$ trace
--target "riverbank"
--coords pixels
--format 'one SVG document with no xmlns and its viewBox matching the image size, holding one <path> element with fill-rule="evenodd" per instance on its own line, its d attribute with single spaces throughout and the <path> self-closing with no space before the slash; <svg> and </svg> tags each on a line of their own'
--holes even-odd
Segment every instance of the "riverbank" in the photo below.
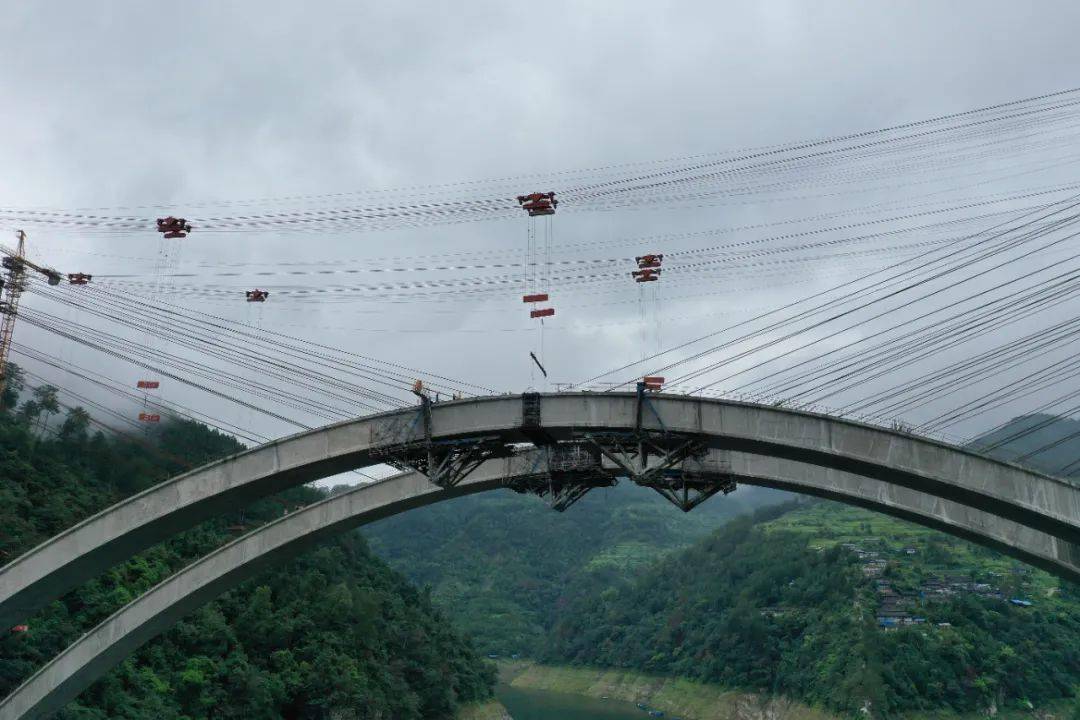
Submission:
<svg viewBox="0 0 1080 720">
<path fill-rule="evenodd" d="M 836 720 L 836 716 L 786 698 L 764 698 L 755 694 L 735 691 L 682 679 L 647 675 L 629 671 L 575 667 L 546 666 L 528 662 L 511 662 L 500 664 L 501 679 L 513 687 L 559 693 L 575 694 L 598 698 L 609 698 L 644 704 L 685 720 Z"/>
<path fill-rule="evenodd" d="M 679 678 L 649 675 L 637 672 L 595 668 L 539 665 L 530 661 L 499 662 L 500 681 L 519 689 L 614 699 L 643 704 L 684 720 L 840 720 L 840 716 L 782 697 L 767 698 L 757 694 L 732 690 Z M 1072 717 L 1073 704 L 1079 700 L 1061 700 L 1041 708 L 1001 707 L 991 714 L 995 720 L 1066 720 Z M 912 714 L 906 720 L 985 720 L 987 713 L 958 714 L 943 711 Z"/>
<path fill-rule="evenodd" d="M 494 699 L 479 703 L 471 703 L 462 707 L 458 712 L 457 720 L 513 720 L 504 706 L 497 700 Z"/>
</svg>

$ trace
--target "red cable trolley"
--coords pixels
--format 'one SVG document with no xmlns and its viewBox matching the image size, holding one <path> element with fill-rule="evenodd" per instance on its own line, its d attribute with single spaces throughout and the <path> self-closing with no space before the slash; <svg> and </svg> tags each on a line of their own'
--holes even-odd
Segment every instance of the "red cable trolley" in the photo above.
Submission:
<svg viewBox="0 0 1080 720">
<path fill-rule="evenodd" d="M 192 226 L 183 218 L 177 218 L 171 216 L 157 219 L 157 231 L 163 233 L 163 238 L 182 238 L 192 231 Z"/>
<path fill-rule="evenodd" d="M 160 382 L 155 380 L 138 380 L 137 383 L 137 389 L 156 389 L 160 387 Z"/>
<path fill-rule="evenodd" d="M 642 384 L 646 390 L 653 391 L 659 391 L 664 384 L 665 378 L 661 376 L 645 376 L 642 380 Z"/>
<path fill-rule="evenodd" d="M 87 285 L 92 279 L 92 275 L 83 273 L 68 273 L 67 277 L 70 285 Z"/>
<path fill-rule="evenodd" d="M 151 414 L 143 412 L 140 412 L 138 418 L 141 422 L 156 423 L 160 422 L 160 414 Z"/>
<path fill-rule="evenodd" d="M 521 195 L 516 198 L 521 208 L 525 210 L 530 217 L 550 215 L 553 215 L 558 204 L 554 192 L 536 192 L 526 195 Z"/>
<path fill-rule="evenodd" d="M 257 289 L 246 291 L 246 302 L 265 302 L 268 297 L 269 293 L 268 291 Z"/>
</svg>

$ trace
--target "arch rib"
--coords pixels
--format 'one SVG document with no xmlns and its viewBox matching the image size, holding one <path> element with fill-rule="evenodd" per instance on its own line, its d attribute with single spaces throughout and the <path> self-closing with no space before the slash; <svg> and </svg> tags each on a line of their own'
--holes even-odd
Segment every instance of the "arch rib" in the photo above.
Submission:
<svg viewBox="0 0 1080 720">
<path fill-rule="evenodd" d="M 508 447 L 516 443 L 619 436 L 639 432 L 696 439 L 708 447 L 771 456 L 852 473 L 973 507 L 1072 543 L 1080 543 L 1080 486 L 937 442 L 858 423 L 788 409 L 696 397 L 660 395 L 650 397 L 652 412 L 640 415 L 635 394 L 563 393 L 530 397 L 529 414 L 524 413 L 522 396 L 508 395 L 442 403 L 431 407 L 430 427 L 418 426 L 414 409 L 364 417 L 285 438 L 186 473 L 121 502 L 48 541 L 0 569 L 0 627 L 12 625 L 89 578 L 141 550 L 207 518 L 285 488 L 377 462 L 420 443 L 492 443 Z"/>
<path fill-rule="evenodd" d="M 534 474 L 537 461 L 528 454 L 484 462 L 472 475 L 451 489 L 438 488 L 418 473 L 411 473 L 368 484 L 302 509 L 255 530 L 195 562 L 125 606 L 63 651 L 0 703 L 0 720 L 30 720 L 55 712 L 135 650 L 192 611 L 271 564 L 289 559 L 327 537 L 388 516 L 433 503 L 511 485 L 515 477 Z M 1080 553 L 1077 548 L 1044 533 L 953 502 L 840 471 L 767 456 L 716 451 L 742 483 L 779 488 L 831 498 L 900 517 L 995 547 L 1070 580 L 1080 581 Z"/>
</svg>

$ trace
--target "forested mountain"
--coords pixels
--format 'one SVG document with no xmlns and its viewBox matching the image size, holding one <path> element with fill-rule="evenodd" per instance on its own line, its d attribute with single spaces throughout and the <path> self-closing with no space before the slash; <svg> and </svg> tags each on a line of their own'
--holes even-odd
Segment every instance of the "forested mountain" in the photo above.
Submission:
<svg viewBox="0 0 1080 720">
<path fill-rule="evenodd" d="M 393 518 L 367 529 L 373 549 L 420 584 L 432 586 L 435 600 L 475 635 L 483 652 L 518 653 L 553 663 L 619 668 L 692 678 L 736 688 L 788 695 L 837 712 L 892 716 L 918 711 L 977 711 L 1030 702 L 1037 706 L 1069 698 L 1080 685 L 1080 600 L 1077 589 L 987 549 L 889 517 L 826 502 L 775 503 L 787 495 L 758 496 L 744 488 L 685 515 L 633 487 L 592 493 L 562 515 L 553 513 L 537 500 L 508 493 L 465 498 Z M 1073 433 L 1067 423 L 1023 436 L 1027 444 L 1003 446 L 996 453 L 1011 458 Z M 988 444 L 1043 423 L 1045 419 L 1019 419 L 983 442 Z M 1080 455 L 1080 441 L 1068 441 L 1043 467 Z M 717 529 L 736 514 L 770 502 L 774 504 Z"/>
<path fill-rule="evenodd" d="M 326 544 L 287 565 L 269 570 L 200 610 L 139 651 L 62 712 L 64 718 L 245 718 L 452 718 L 459 702 L 489 697 L 494 680 L 493 668 L 481 659 L 430 599 L 370 553 L 362 537 L 353 533 Z M 91 432 L 86 414 L 73 411 L 46 432 L 38 405 L 22 404 L 17 411 L 0 414 L 0 563 L 96 511 L 181 470 L 240 449 L 234 440 L 193 423 L 172 421 L 153 434 L 137 440 Z M 36 668 L 104 617 L 194 558 L 232 538 L 241 529 L 280 515 L 284 507 L 317 500 L 319 492 L 301 487 L 229 517 L 207 523 L 146 552 L 75 591 L 30 620 L 28 632 L 5 632 L 0 638 L 0 693 L 6 694 Z"/>
<path fill-rule="evenodd" d="M 505 491 L 455 499 L 388 519 L 364 529 L 374 551 L 420 586 L 431 586 L 435 601 L 473 636 L 482 653 L 533 656 L 540 652 L 559 610 L 581 585 L 609 577 L 625 578 L 643 569 L 663 554 L 688 545 L 730 519 L 760 505 L 783 501 L 784 493 L 746 486 L 725 497 L 715 497 L 687 515 L 650 490 L 624 484 L 610 489 L 594 490 L 562 514 L 552 511 L 542 500 Z"/>
<path fill-rule="evenodd" d="M 483 653 L 530 656 L 551 662 L 634 669 L 795 697 L 834 711 L 891 716 L 917 711 L 984 711 L 1010 704 L 1043 704 L 1070 697 L 1080 685 L 1080 590 L 990 551 L 907 523 L 827 502 L 797 502 L 780 493 L 745 487 L 684 514 L 647 490 L 626 486 L 592 493 L 561 515 L 536 498 L 503 492 L 458 499 L 385 520 L 367 529 L 372 552 L 359 532 L 344 536 L 225 595 L 149 644 L 63 712 L 65 718 L 451 718 L 460 702 L 489 697 L 495 676 L 453 625 L 470 632 Z M 240 449 L 233 439 L 196 424 L 174 421 L 139 439 L 91 431 L 90 418 L 78 410 L 62 414 L 45 392 L 0 415 L 0 562 L 12 557 L 105 506 L 189 467 Z M 182 534 L 85 585 L 30 621 L 30 631 L 0 636 L 0 691 L 5 693 L 82 632 L 170 573 L 245 529 L 322 496 L 311 488 L 298 488 Z M 1077 448 L 1067 428 L 1003 452 L 1015 455 L 1064 437 L 1056 464 Z M 380 555 L 426 590 L 417 590 L 373 554 Z M 996 438 L 1042 423 L 1023 419 Z"/>
<path fill-rule="evenodd" d="M 865 706 L 882 715 L 929 710 L 976 711 L 1019 701 L 1040 704 L 1071 696 L 1080 682 L 1080 597 L 1079 590 L 986 549 L 910 524 L 833 503 L 819 502 L 798 508 L 771 508 L 731 523 L 690 549 L 668 558 L 632 580 L 599 584 L 581 593 L 561 615 L 544 658 L 548 662 L 586 664 L 684 676 L 733 687 L 787 695 L 840 712 L 856 712 Z"/>
<path fill-rule="evenodd" d="M 969 445 L 974 449 L 1008 461 L 1033 453 L 1030 457 L 1025 457 L 1023 463 L 1052 474 L 1071 474 L 1075 469 L 1072 464 L 1080 459 L 1080 421 L 1043 414 L 1032 414 L 1015 418 L 1000 428 L 976 438 Z"/>
</svg>

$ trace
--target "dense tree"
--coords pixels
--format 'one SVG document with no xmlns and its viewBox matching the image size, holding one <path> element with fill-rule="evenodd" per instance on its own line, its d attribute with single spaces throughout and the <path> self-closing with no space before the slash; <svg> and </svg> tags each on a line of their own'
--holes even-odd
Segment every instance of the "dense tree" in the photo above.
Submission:
<svg viewBox="0 0 1080 720">
<path fill-rule="evenodd" d="M 832 527 L 849 529 L 864 548 L 881 538 L 858 535 L 870 513 L 824 503 L 803 509 L 773 508 L 731 523 L 691 549 L 668 557 L 634 580 L 584 585 L 557 622 L 544 656 L 548 661 L 625 668 L 687 677 L 737 688 L 786 694 L 835 711 L 856 713 L 866 706 L 886 717 L 914 711 L 982 711 L 1001 704 L 1042 703 L 1071 697 L 1080 683 L 1080 598 L 1075 587 L 1042 578 L 1055 592 L 1042 592 L 1035 607 L 1018 607 L 995 595 L 963 592 L 933 600 L 918 597 L 919 581 L 944 573 L 956 574 L 963 583 L 976 574 L 1024 595 L 1033 592 L 1031 572 L 989 574 L 979 562 L 980 555 L 966 542 L 885 519 L 908 537 L 891 554 L 897 557 L 888 582 L 911 593 L 912 615 L 924 618 L 924 623 L 884 632 L 876 625 L 877 589 L 855 554 L 838 543 L 824 544 Z M 822 522 L 811 529 L 820 546 L 811 547 L 803 517 L 819 512 Z M 908 556 L 903 543 L 917 543 L 919 552 Z"/>
<path fill-rule="evenodd" d="M 71 719 L 190 720 L 197 718 L 452 718 L 459 702 L 489 697 L 495 675 L 429 600 L 370 554 L 362 537 L 353 533 L 321 546 L 284 567 L 274 568 L 198 611 L 135 654 L 84 693 L 60 715 Z M 242 449 L 234 439 L 191 422 L 169 421 L 146 440 L 87 433 L 89 417 L 79 409 L 69 412 L 55 438 L 33 436 L 34 412 L 0 418 L 0 563 L 124 496 L 188 468 Z M 0 635 L 0 695 L 5 694 L 84 631 L 192 559 L 231 539 L 225 518 L 195 528 L 108 571 L 29 620 L 30 632 Z M 248 523 L 261 523 L 280 516 L 282 504 L 308 503 L 322 496 L 317 490 L 299 488 L 244 509 Z"/>
<path fill-rule="evenodd" d="M 4 389 L 2 395 L 0 395 L 0 411 L 8 411 L 13 409 L 17 406 L 18 399 L 25 386 L 25 374 L 21 367 L 14 363 L 9 361 L 3 369 L 4 376 Z"/>
<path fill-rule="evenodd" d="M 87 439 L 87 433 L 90 423 L 90 414 L 81 407 L 75 407 L 67 413 L 65 420 L 61 426 L 59 436 L 61 440 L 76 447 L 82 447 L 85 443 Z"/>
<path fill-rule="evenodd" d="M 39 433 L 43 432 L 47 428 L 49 416 L 59 412 L 58 389 L 54 386 L 46 384 L 36 387 L 33 391 L 33 397 L 39 409 L 41 420 L 38 429 Z"/>
<path fill-rule="evenodd" d="M 27 400 L 18 408 L 18 419 L 23 423 L 29 426 L 34 426 L 37 422 L 42 412 L 42 406 L 35 400 Z"/>
<path fill-rule="evenodd" d="M 374 550 L 418 585 L 431 587 L 435 598 L 475 640 L 482 653 L 533 656 L 539 653 L 561 607 L 584 586 L 612 581 L 639 573 L 653 560 L 673 550 L 684 547 L 759 503 L 781 502 L 784 494 L 762 488 L 743 488 L 731 496 L 714 499 L 687 515 L 652 491 L 626 483 L 612 489 L 595 490 L 564 513 L 553 512 L 541 499 L 506 491 L 456 499 L 408 512 L 364 528 Z"/>
</svg>

